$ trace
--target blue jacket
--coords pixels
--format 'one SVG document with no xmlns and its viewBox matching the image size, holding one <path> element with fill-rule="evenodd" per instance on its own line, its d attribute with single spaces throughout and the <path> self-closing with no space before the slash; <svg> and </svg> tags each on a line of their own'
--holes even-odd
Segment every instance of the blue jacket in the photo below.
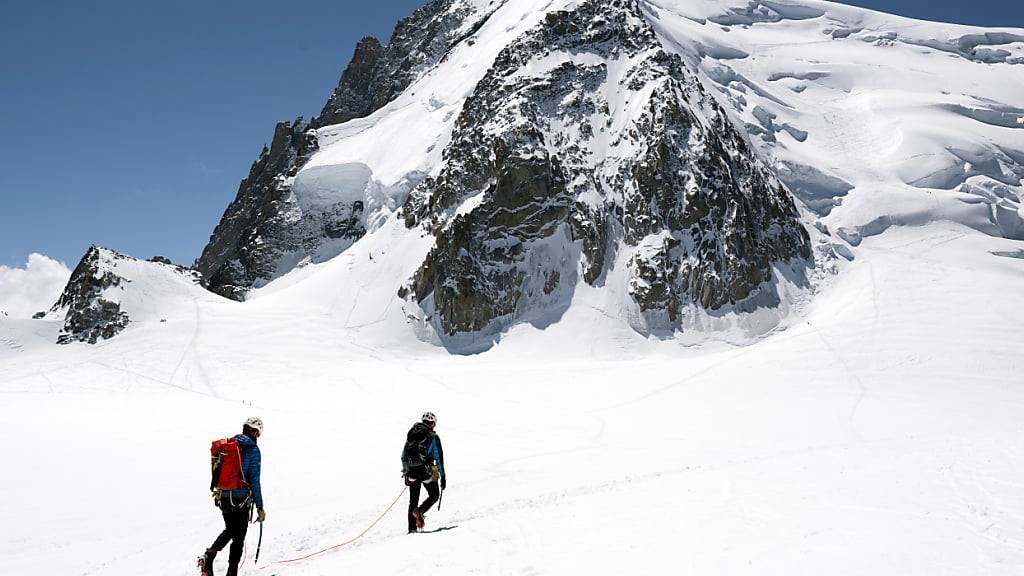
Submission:
<svg viewBox="0 0 1024 576">
<path fill-rule="evenodd" d="M 243 498 L 251 491 L 257 509 L 263 509 L 263 503 L 260 480 L 261 462 L 261 453 L 255 440 L 243 434 L 239 434 L 234 437 L 239 443 L 242 453 L 242 470 L 244 479 L 248 482 L 250 488 L 226 491 L 226 493 Z"/>
<path fill-rule="evenodd" d="M 438 437 L 435 435 L 431 442 L 427 452 L 429 457 L 437 464 L 440 478 L 445 476 L 443 461 L 443 459 L 438 448 Z"/>
</svg>

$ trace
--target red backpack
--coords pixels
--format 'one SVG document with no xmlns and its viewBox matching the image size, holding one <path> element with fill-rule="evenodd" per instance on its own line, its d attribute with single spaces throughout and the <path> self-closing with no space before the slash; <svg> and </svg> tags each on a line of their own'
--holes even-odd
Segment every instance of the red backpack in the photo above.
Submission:
<svg viewBox="0 0 1024 576">
<path fill-rule="evenodd" d="M 249 487 L 242 468 L 242 458 L 240 445 L 234 437 L 212 441 L 211 449 L 211 466 L 212 474 L 210 491 L 217 489 L 222 491 L 243 489 Z"/>
</svg>

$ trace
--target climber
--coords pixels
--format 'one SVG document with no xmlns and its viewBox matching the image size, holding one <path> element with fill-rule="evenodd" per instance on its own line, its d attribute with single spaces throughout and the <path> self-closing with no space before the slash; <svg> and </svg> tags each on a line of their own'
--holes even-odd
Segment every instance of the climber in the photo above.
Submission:
<svg viewBox="0 0 1024 576">
<path fill-rule="evenodd" d="M 226 576 L 237 576 L 238 566 L 242 556 L 248 524 L 252 519 L 253 504 L 257 512 L 256 522 L 263 522 L 265 518 L 260 482 L 261 456 L 257 441 L 265 427 L 259 418 L 253 417 L 246 420 L 241 433 L 231 438 L 214 441 L 211 448 L 212 476 L 210 488 L 216 505 L 220 508 L 226 527 L 206 552 L 199 558 L 198 562 L 202 576 L 213 576 L 213 562 L 216 555 L 230 542 L 229 563 Z"/>
<path fill-rule="evenodd" d="M 425 412 L 422 416 L 421 421 L 414 424 L 407 434 L 407 439 L 402 454 L 402 473 L 410 493 L 408 513 L 408 533 L 414 533 L 424 526 L 425 514 L 438 500 L 442 491 L 446 489 L 446 478 L 441 440 L 434 430 L 436 426 L 436 416 L 431 412 Z M 421 486 L 425 485 L 428 495 L 421 505 L 419 501 Z"/>
</svg>

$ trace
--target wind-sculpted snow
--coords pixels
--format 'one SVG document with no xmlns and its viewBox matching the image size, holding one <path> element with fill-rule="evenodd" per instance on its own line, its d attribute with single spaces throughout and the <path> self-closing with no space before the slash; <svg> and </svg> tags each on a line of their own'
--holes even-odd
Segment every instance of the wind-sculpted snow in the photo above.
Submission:
<svg viewBox="0 0 1024 576">
<path fill-rule="evenodd" d="M 725 14 L 712 16 L 707 19 L 714 23 L 728 26 L 733 25 L 750 25 L 758 23 L 773 23 L 785 20 L 799 20 L 817 18 L 824 15 L 825 11 L 818 8 L 783 2 L 773 2 L 766 0 L 752 0 L 746 6 L 729 8 Z"/>
<path fill-rule="evenodd" d="M 856 255 L 855 245 L 836 245 L 886 231 L 892 226 L 920 226 L 934 221 L 951 220 L 994 236 L 1021 238 L 1024 161 L 1024 75 L 1019 64 L 1024 62 L 1024 30 L 978 28 L 916 21 L 841 5 L 809 0 L 800 3 L 708 2 L 701 0 L 652 0 L 646 4 L 653 25 L 668 46 L 691 61 L 746 128 L 757 148 L 772 160 L 778 175 L 817 218 L 819 254 Z M 723 58 L 698 47 L 719 46 L 718 51 L 747 52 L 751 58 Z"/>
<path fill-rule="evenodd" d="M 679 60 L 662 49 L 635 0 L 580 3 L 574 10 L 549 13 L 542 24 L 505 48 L 462 109 L 439 174 L 415 188 L 404 210 L 408 226 L 423 225 L 437 236 L 437 244 L 403 293 L 423 307 L 423 317 L 442 337 L 455 338 L 461 333 L 497 332 L 516 322 L 549 322 L 568 306 L 580 273 L 588 284 L 602 282 L 615 254 L 625 254 L 630 275 L 624 286 L 643 315 L 638 330 L 678 327 L 684 309 L 693 304 L 712 310 L 736 304 L 769 287 L 773 265 L 809 256 L 808 240 L 789 195 L 762 165 L 719 107 Z"/>
<path fill-rule="evenodd" d="M 990 102 L 972 106 L 966 106 L 958 104 L 946 104 L 941 107 L 948 110 L 983 123 L 1006 128 L 1024 129 L 1024 109 L 995 102 Z"/>
<path fill-rule="evenodd" d="M 958 37 L 946 39 L 907 37 L 893 36 L 908 44 L 919 45 L 954 54 L 975 62 L 991 64 L 1001 63 L 1014 64 L 1024 64 L 1024 33 L 994 32 L 986 32 L 975 34 L 968 34 Z"/>
</svg>

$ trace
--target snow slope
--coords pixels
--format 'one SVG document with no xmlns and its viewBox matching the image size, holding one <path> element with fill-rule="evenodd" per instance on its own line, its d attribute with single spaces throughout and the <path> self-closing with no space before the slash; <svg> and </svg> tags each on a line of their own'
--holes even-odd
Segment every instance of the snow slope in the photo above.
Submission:
<svg viewBox="0 0 1024 576">
<path fill-rule="evenodd" d="M 821 242 L 815 293 L 794 293 L 789 309 L 763 310 L 741 317 L 708 315 L 673 340 L 646 339 L 623 322 L 622 295 L 581 286 L 559 323 L 515 326 L 486 355 L 455 356 L 418 338 L 394 289 L 411 275 L 433 242 L 393 217 L 409 178 L 429 170 L 444 144 L 458 103 L 489 63 L 486 58 L 560 2 L 501 3 L 469 55 L 454 54 L 396 101 L 369 118 L 322 130 L 335 139 L 308 166 L 348 166 L 309 174 L 310 190 L 329 191 L 328 174 L 359 184 L 367 166 L 377 208 L 369 234 L 333 260 L 302 267 L 257 291 L 245 304 L 172 292 L 138 300 L 146 318 L 107 342 L 56 347 L 57 321 L 0 320 L 0 494 L 0 551 L 5 573 L 183 575 L 221 527 L 206 494 L 208 441 L 234 433 L 251 413 L 263 417 L 264 491 L 268 515 L 259 567 L 252 564 L 253 530 L 244 575 L 393 574 L 650 574 L 677 571 L 699 574 L 1019 574 L 1024 567 L 1024 418 L 1024 306 L 1024 245 L 1004 229 L 1021 197 L 1017 155 L 1024 130 L 998 124 L 1023 109 L 1018 41 L 984 47 L 1021 33 L 917 22 L 827 3 L 719 2 L 646 2 L 661 35 L 698 65 L 742 121 L 763 127 L 753 140 L 795 186 Z M 335 552 L 289 566 L 271 564 L 347 540 L 364 530 L 401 492 L 398 457 L 405 431 L 424 409 L 438 413 L 450 478 L 442 509 L 428 514 L 428 527 L 448 530 L 407 537 L 401 503 L 361 540 Z M 159 290 L 141 278 L 130 289 Z"/>
<path fill-rule="evenodd" d="M 897 229 L 863 241 L 860 258 L 810 305 L 800 325 L 749 346 L 680 347 L 676 343 L 639 341 L 631 331 L 613 332 L 587 318 L 569 318 L 543 333 L 531 327 L 484 356 L 454 357 L 410 338 L 391 349 L 366 346 L 358 329 L 346 328 L 339 314 L 274 310 L 269 295 L 255 314 L 242 305 L 197 302 L 198 314 L 91 346 L 25 345 L 22 351 L 0 349 L 0 422 L 6 433 L 0 456 L 15 471 L 0 478 L 4 498 L 0 550 L 11 573 L 84 574 L 189 574 L 191 560 L 218 532 L 219 518 L 205 496 L 207 442 L 230 433 L 252 412 L 264 418 L 264 487 L 268 513 L 261 567 L 247 566 L 242 574 L 400 574 L 415 568 L 450 574 L 660 573 L 671 567 L 713 574 L 1016 574 L 1024 565 L 1024 529 L 1016 512 L 1024 505 L 1018 479 L 1024 470 L 1024 392 L 1020 354 L 1023 311 L 1010 296 L 1024 279 L 1024 259 L 977 254 L 1018 247 L 953 223 Z M 441 510 L 428 515 L 429 526 L 452 528 L 435 534 L 406 537 L 400 504 L 369 534 L 348 548 L 292 566 L 268 566 L 345 540 L 366 528 L 400 492 L 397 456 L 406 428 L 425 408 L 438 412 L 451 482 Z"/>
</svg>

